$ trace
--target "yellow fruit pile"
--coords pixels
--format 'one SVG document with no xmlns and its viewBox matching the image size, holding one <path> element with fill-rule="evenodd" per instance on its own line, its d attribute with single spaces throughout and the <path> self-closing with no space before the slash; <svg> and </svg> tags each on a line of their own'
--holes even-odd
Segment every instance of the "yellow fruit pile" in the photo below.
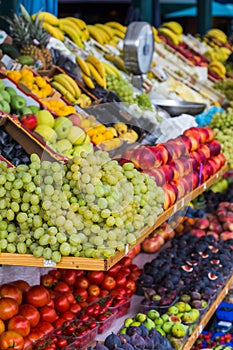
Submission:
<svg viewBox="0 0 233 350">
<path fill-rule="evenodd" d="M 15 82 L 19 84 L 22 84 L 28 88 L 34 94 L 38 97 L 41 98 L 45 98 L 50 97 L 53 91 L 52 87 L 46 81 L 43 77 L 39 76 L 34 76 L 33 72 L 26 68 L 21 69 L 23 70 L 17 71 L 6 71 L 7 76 L 13 80 Z"/>
<path fill-rule="evenodd" d="M 50 99 L 46 101 L 43 101 L 43 104 L 46 106 L 58 116 L 67 116 L 71 114 L 76 113 L 76 111 L 74 107 L 69 105 L 67 105 L 61 100 Z"/>
</svg>

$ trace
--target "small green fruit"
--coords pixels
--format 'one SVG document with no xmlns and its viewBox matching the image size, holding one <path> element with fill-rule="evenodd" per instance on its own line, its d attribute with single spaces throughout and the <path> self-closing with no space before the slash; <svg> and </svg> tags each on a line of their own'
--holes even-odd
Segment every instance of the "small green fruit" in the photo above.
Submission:
<svg viewBox="0 0 233 350">
<path fill-rule="evenodd" d="M 147 317 L 145 321 L 143 322 L 144 326 L 146 326 L 148 330 L 152 330 L 150 329 L 154 328 L 155 324 L 151 319 Z"/>
<path fill-rule="evenodd" d="M 6 102 L 10 103 L 11 99 L 11 97 L 9 93 L 7 91 L 3 90 L 4 91 L 0 91 L 0 93 L 3 98 Z"/>
<path fill-rule="evenodd" d="M 124 326 L 127 327 L 128 327 L 135 321 L 131 318 L 126 318 L 124 322 Z"/>
<path fill-rule="evenodd" d="M 171 315 L 176 315 L 180 310 L 178 308 L 178 306 L 177 308 L 174 304 L 174 306 L 170 306 L 168 309 L 168 313 L 173 314 Z"/>
<path fill-rule="evenodd" d="M 141 322 L 141 323 L 145 321 L 147 317 L 145 314 L 141 313 L 137 313 L 135 316 L 135 320 Z"/>
<path fill-rule="evenodd" d="M 21 111 L 25 106 L 26 108 L 26 101 L 24 97 L 22 96 L 16 95 L 18 96 L 14 96 L 11 100 L 11 106 L 14 110 L 19 111 Z"/>
<path fill-rule="evenodd" d="M 162 319 L 163 314 L 162 316 L 154 320 L 154 324 L 156 325 L 160 325 L 161 326 L 164 322 L 163 317 Z"/>
<path fill-rule="evenodd" d="M 11 110 L 10 106 L 8 102 L 4 100 L 0 101 L 0 110 L 1 110 L 8 114 L 12 111 Z"/>
<path fill-rule="evenodd" d="M 158 311 L 156 310 L 149 310 L 148 314 L 147 315 L 150 319 L 154 320 L 160 317 L 160 315 Z"/>
<path fill-rule="evenodd" d="M 22 108 L 21 112 L 20 110 L 21 114 L 21 115 L 32 114 L 32 112 L 30 108 L 26 106 L 27 107 Z"/>
<path fill-rule="evenodd" d="M 18 95 L 17 94 L 14 88 L 13 88 L 9 86 L 10 87 L 6 87 L 5 90 L 6 92 L 7 90 L 8 94 L 10 94 L 11 97 Z"/>
<path fill-rule="evenodd" d="M 31 109 L 29 110 L 31 110 L 33 114 L 36 114 L 40 109 L 40 107 L 38 106 L 32 105 L 26 106 Z"/>
<path fill-rule="evenodd" d="M 39 124 L 46 125 L 52 128 L 53 128 L 54 124 L 55 124 L 55 120 L 52 114 L 47 110 L 39 110 L 35 115 L 37 119 L 37 123 Z"/>
<path fill-rule="evenodd" d="M 165 322 L 162 326 L 162 329 L 166 332 L 164 333 L 169 333 L 174 324 L 173 322 L 167 321 L 169 322 Z"/>
<path fill-rule="evenodd" d="M 5 85 L 3 80 L 1 78 L 0 81 L 0 90 L 4 90 L 5 89 Z"/>
</svg>

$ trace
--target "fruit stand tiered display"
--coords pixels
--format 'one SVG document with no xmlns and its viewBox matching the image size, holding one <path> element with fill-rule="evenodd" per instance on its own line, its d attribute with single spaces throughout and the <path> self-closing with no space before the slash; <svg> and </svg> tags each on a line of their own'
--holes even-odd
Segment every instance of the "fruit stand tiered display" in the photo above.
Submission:
<svg viewBox="0 0 233 350">
<path fill-rule="evenodd" d="M 39 12 L 30 16 L 22 5 L 18 14 L 5 19 L 9 26 L 8 41 L 1 44 L 0 95 L 0 265 L 10 278 L 3 274 L 0 287 L 0 349 L 35 350 L 77 349 L 82 350 L 146 349 L 187 350 L 200 344 L 198 337 L 233 284 L 232 270 L 233 236 L 232 172 L 232 125 L 231 64 L 232 46 L 225 34 L 217 28 L 210 29 L 203 38 L 184 34 L 182 26 L 176 22 L 162 23 L 159 29 L 152 27 L 154 50 L 150 70 L 141 76 L 142 87 L 137 86 L 124 61 L 124 41 L 128 28 L 117 22 L 88 24 L 76 17 L 58 18 L 49 13 Z M 225 336 L 220 346 L 214 338 L 213 349 L 233 348 Z M 12 278 L 8 272 L 12 267 L 17 277 Z M 217 195 L 222 184 L 223 196 Z M 25 267 L 21 278 L 20 268 Z"/>
</svg>

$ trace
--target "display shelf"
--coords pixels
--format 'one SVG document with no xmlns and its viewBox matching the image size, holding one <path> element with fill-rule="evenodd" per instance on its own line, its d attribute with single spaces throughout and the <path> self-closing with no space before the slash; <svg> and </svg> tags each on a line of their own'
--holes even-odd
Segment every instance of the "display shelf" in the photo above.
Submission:
<svg viewBox="0 0 233 350">
<path fill-rule="evenodd" d="M 99 270 L 106 271 L 114 265 L 130 251 L 134 247 L 127 245 L 124 252 L 117 252 L 114 256 L 104 259 L 100 259 L 77 257 L 63 257 L 60 263 L 57 264 L 50 260 L 45 260 L 42 258 L 35 258 L 32 254 L 0 253 L 0 264 L 7 265 L 11 265 L 26 266 L 66 268 L 67 269 Z M 137 244 L 140 243 L 151 233 L 164 222 L 167 220 L 179 210 L 186 206 L 189 202 L 195 198 L 207 189 L 225 173 L 228 169 L 227 165 L 224 165 L 219 171 L 198 187 L 178 201 L 172 206 L 167 210 L 162 213 L 157 219 L 153 226 L 151 227 L 146 226 L 141 232 L 141 236 L 137 239 Z"/>
<path fill-rule="evenodd" d="M 232 275 L 227 282 L 214 301 L 210 306 L 207 312 L 202 316 L 201 320 L 187 341 L 182 349 L 183 350 L 190 350 L 192 346 L 205 327 L 212 316 L 215 312 L 217 308 L 222 301 L 228 293 L 229 290 L 233 283 L 233 275 Z"/>
</svg>

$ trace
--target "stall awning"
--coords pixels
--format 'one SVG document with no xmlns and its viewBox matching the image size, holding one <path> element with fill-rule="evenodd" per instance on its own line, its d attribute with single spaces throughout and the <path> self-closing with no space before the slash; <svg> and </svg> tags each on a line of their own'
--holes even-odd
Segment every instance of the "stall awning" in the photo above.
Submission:
<svg viewBox="0 0 233 350">
<path fill-rule="evenodd" d="M 215 17 L 233 17 L 233 4 L 221 4 L 214 1 L 212 3 L 212 16 Z M 197 15 L 197 8 L 198 7 L 194 6 L 186 9 L 169 13 L 165 15 L 166 18 L 185 17 L 196 17 Z"/>
</svg>

